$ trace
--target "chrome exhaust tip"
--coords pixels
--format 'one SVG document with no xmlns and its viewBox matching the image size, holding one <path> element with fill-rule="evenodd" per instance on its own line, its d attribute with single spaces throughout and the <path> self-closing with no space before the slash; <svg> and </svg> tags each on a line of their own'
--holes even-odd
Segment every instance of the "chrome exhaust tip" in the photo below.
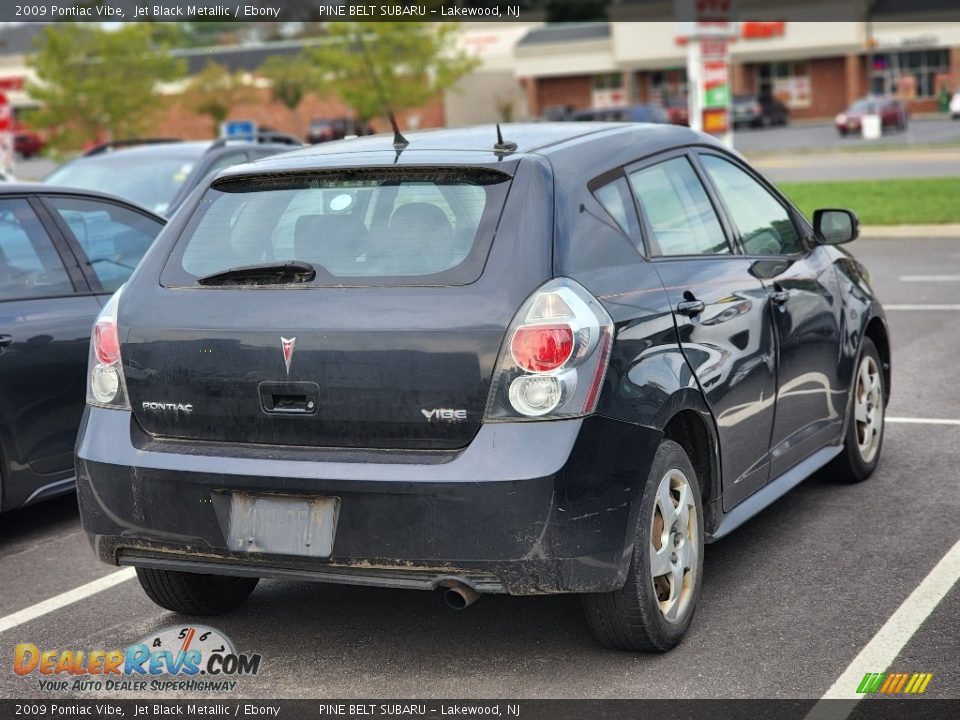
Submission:
<svg viewBox="0 0 960 720">
<path fill-rule="evenodd" d="M 440 588 L 443 600 L 447 607 L 456 611 L 464 610 L 478 600 L 481 594 L 466 584 L 455 581 L 446 581 Z"/>
</svg>

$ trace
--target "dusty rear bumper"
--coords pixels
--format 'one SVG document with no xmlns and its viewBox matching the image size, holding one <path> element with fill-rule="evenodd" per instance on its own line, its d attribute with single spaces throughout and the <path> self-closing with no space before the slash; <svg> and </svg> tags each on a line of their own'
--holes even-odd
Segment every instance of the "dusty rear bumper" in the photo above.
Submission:
<svg viewBox="0 0 960 720">
<path fill-rule="evenodd" d="M 348 583 L 430 589 L 453 575 L 481 591 L 520 594 L 607 591 L 623 585 L 632 549 L 635 500 L 660 437 L 653 430 L 597 417 L 580 420 L 485 425 L 464 451 L 437 455 L 411 453 L 322 451 L 300 449 L 219 447 L 196 443 L 163 443 L 144 436 L 127 412 L 91 408 L 85 416 L 77 448 L 78 489 L 83 525 L 103 562 L 224 574 L 299 578 Z M 331 557 L 313 558 L 228 550 L 220 499 L 235 492 L 339 497 L 340 513 Z"/>
</svg>

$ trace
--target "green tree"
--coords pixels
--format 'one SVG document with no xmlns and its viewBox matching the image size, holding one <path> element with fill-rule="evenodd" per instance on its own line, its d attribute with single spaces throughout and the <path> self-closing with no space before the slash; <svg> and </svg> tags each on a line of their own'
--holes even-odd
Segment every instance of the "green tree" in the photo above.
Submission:
<svg viewBox="0 0 960 720">
<path fill-rule="evenodd" d="M 191 78 L 184 95 L 184 100 L 187 107 L 196 113 L 210 117 L 214 136 L 219 134 L 221 124 L 235 106 L 254 99 L 251 88 L 244 80 L 243 73 L 230 71 L 219 63 L 209 62 L 203 70 Z"/>
<path fill-rule="evenodd" d="M 321 89 L 335 93 L 354 110 L 358 120 L 365 122 L 384 114 L 385 108 L 398 112 L 425 104 L 439 93 L 451 87 L 480 62 L 456 47 L 457 26 L 451 23 L 405 22 L 381 22 L 341 23 L 329 23 L 328 37 L 323 43 L 306 51 L 321 72 Z"/>
<path fill-rule="evenodd" d="M 293 56 L 272 55 L 260 67 L 259 72 L 271 82 L 271 95 L 273 100 L 285 106 L 291 113 L 296 134 L 303 135 L 298 109 L 306 94 L 321 85 L 315 67 L 306 56 L 300 54 Z"/>
<path fill-rule="evenodd" d="M 27 59 L 39 79 L 28 84 L 28 91 L 43 107 L 33 118 L 37 126 L 55 129 L 51 140 L 57 148 L 74 148 L 94 139 L 120 139 L 138 136 L 149 130 L 162 105 L 157 100 L 159 83 L 174 81 L 185 73 L 185 64 L 171 55 L 169 43 L 147 23 L 125 24 L 114 30 L 106 30 L 92 24 L 59 23 L 47 26 L 37 42 L 37 51 Z"/>
</svg>

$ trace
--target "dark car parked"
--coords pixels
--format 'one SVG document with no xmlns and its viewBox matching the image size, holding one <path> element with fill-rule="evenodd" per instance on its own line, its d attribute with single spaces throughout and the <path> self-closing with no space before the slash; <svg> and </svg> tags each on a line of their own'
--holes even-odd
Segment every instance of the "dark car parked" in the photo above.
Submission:
<svg viewBox="0 0 960 720">
<path fill-rule="evenodd" d="M 733 98 L 732 109 L 734 127 L 768 127 L 778 125 L 783 126 L 789 123 L 789 110 L 784 103 L 771 96 L 739 95 Z"/>
<path fill-rule="evenodd" d="M 291 150 L 302 144 L 295 137 L 281 133 L 260 133 L 255 142 L 222 139 L 215 141 L 182 141 L 174 139 L 144 139 L 112 142 L 92 148 L 79 157 L 57 168 L 44 179 L 44 183 L 117 194 L 167 217 L 171 217 L 194 189 L 220 170 L 228 166 Z"/>
<path fill-rule="evenodd" d="M 668 101 L 665 107 L 665 111 L 670 123 L 677 125 L 689 126 L 689 107 L 687 98 L 683 97 L 675 98 Z"/>
<path fill-rule="evenodd" d="M 311 121 L 308 130 L 306 140 L 308 144 L 315 144 L 343 139 L 354 135 L 359 136 L 372 134 L 369 127 L 353 118 L 344 117 L 336 118 L 317 118 Z"/>
<path fill-rule="evenodd" d="M 117 198 L 101 194 L 39 185 L 0 185 L 0 510 L 9 510 L 74 488 L 73 450 L 83 408 L 91 327 L 106 300 L 128 277 L 165 222 L 163 218 Z"/>
<path fill-rule="evenodd" d="M 584 122 L 600 121 L 605 122 L 630 122 L 664 124 L 670 123 L 670 119 L 663 108 L 654 104 L 641 104 L 628 106 L 611 108 L 593 108 L 573 111 L 569 119 L 573 121 Z"/>
<path fill-rule="evenodd" d="M 881 130 L 892 129 L 905 131 L 909 124 L 909 113 L 905 105 L 898 100 L 891 98 L 865 98 L 856 101 L 835 117 L 835 124 L 838 132 L 842 137 L 852 133 L 859 134 L 862 128 L 862 123 L 864 115 L 879 115 L 881 120 Z"/>
<path fill-rule="evenodd" d="M 817 470 L 829 465 L 838 481 L 862 481 L 879 460 L 891 367 L 886 323 L 861 264 L 836 245 L 857 237 L 857 218 L 848 210 L 818 210 L 812 225 L 744 160 L 705 135 L 673 125 L 534 123 L 489 127 L 412 134 L 407 145 L 381 136 L 330 144 L 226 170 L 167 226 L 123 291 L 104 308 L 93 336 L 87 410 L 77 448 L 83 528 L 103 562 L 135 566 L 146 594 L 163 607 L 186 614 L 220 613 L 243 603 L 261 576 L 440 590 L 453 607 L 465 607 L 481 593 L 581 593 L 591 628 L 604 645 L 662 651 L 678 643 L 691 622 L 700 588 L 704 542 L 720 539 Z"/>
</svg>

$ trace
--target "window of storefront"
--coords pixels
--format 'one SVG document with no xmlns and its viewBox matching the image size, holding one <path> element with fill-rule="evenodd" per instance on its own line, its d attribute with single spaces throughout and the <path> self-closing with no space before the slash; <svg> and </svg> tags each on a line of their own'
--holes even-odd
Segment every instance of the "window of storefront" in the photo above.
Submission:
<svg viewBox="0 0 960 720">
<path fill-rule="evenodd" d="M 649 77 L 649 93 L 650 101 L 666 107 L 675 102 L 686 102 L 688 90 L 687 74 L 684 68 L 650 72 Z"/>
<path fill-rule="evenodd" d="M 811 105 L 811 85 L 809 63 L 805 61 L 798 62 L 781 62 L 762 64 L 757 66 L 757 88 L 759 97 L 775 97 L 790 108 L 805 108 Z"/>
<path fill-rule="evenodd" d="M 873 95 L 893 95 L 905 99 L 932 97 L 938 94 L 940 81 L 949 73 L 949 64 L 948 49 L 936 49 L 873 54 L 871 59 L 870 88 Z"/>
<path fill-rule="evenodd" d="M 622 73 L 608 73 L 592 77 L 592 106 L 598 108 L 619 107 L 625 105 L 627 101 L 627 93 L 624 87 Z"/>
</svg>

